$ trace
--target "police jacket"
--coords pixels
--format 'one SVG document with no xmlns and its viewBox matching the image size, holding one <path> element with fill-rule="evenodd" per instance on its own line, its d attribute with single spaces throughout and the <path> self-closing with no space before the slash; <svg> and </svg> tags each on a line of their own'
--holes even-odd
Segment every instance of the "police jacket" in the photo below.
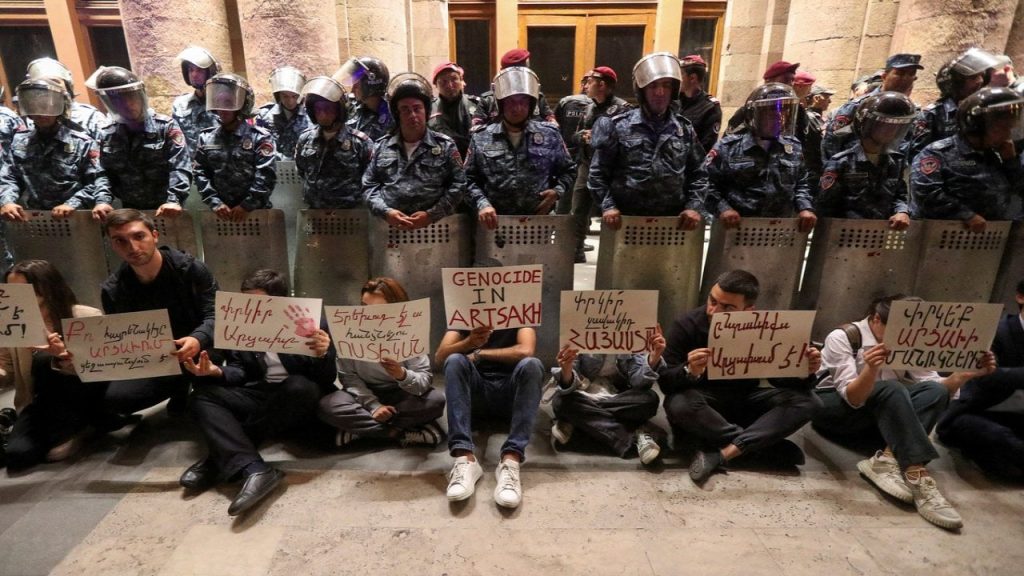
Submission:
<svg viewBox="0 0 1024 576">
<path fill-rule="evenodd" d="M 197 150 L 199 135 L 202 131 L 219 125 L 219 119 L 216 113 L 207 110 L 204 99 L 198 96 L 193 92 L 177 96 L 172 103 L 172 115 L 184 133 L 190 153 L 194 156 Z"/>
<path fill-rule="evenodd" d="M 815 210 L 818 216 L 825 217 L 860 219 L 887 219 L 897 213 L 910 213 L 907 194 L 907 187 L 903 177 L 905 160 L 901 153 L 879 154 L 877 165 L 869 160 L 860 142 L 856 141 L 853 146 L 835 156 L 825 164 L 820 181 L 819 191 L 815 201 Z"/>
<path fill-rule="evenodd" d="M 953 99 L 947 97 L 925 106 L 918 114 L 913 126 L 908 158 L 913 159 L 930 143 L 956 135 L 958 131 L 957 116 L 958 105 Z"/>
<path fill-rule="evenodd" d="M 395 126 L 394 120 L 391 116 L 388 102 L 382 98 L 377 111 L 372 110 L 364 104 L 357 102 L 349 114 L 346 124 L 350 130 L 357 130 L 365 134 L 373 142 L 387 135 Z"/>
<path fill-rule="evenodd" d="M 718 216 L 728 210 L 734 210 L 744 217 L 790 217 L 803 210 L 813 210 L 813 198 L 803 158 L 802 146 L 796 138 L 784 136 L 777 140 L 772 141 L 767 151 L 761 147 L 752 134 L 746 133 L 724 136 L 707 156 L 707 169 L 709 184 L 707 203 L 708 209 Z"/>
<path fill-rule="evenodd" d="M 165 203 L 185 204 L 192 181 L 192 163 L 183 132 L 173 118 L 150 111 L 141 132 L 132 132 L 123 124 L 112 122 L 105 126 L 102 133 L 100 162 L 108 177 L 113 195 L 121 199 L 124 207 L 145 210 L 155 209 Z"/>
<path fill-rule="evenodd" d="M 592 101 L 589 97 L 581 94 L 572 94 L 563 98 L 557 103 L 554 113 L 561 135 L 569 151 L 570 157 L 577 159 L 579 144 L 575 137 L 578 131 L 581 130 L 586 112 Z"/>
<path fill-rule="evenodd" d="M 618 209 L 625 215 L 674 216 L 687 209 L 702 211 L 704 198 L 707 192 L 708 182 L 703 160 L 703 151 L 689 122 L 669 112 L 664 120 L 659 121 L 648 118 L 642 109 L 638 108 L 611 118 L 600 119 L 594 126 L 591 143 L 594 149 L 588 180 L 588 186 L 603 211 Z"/>
<path fill-rule="evenodd" d="M 585 162 L 588 168 L 593 156 L 593 130 L 596 123 L 602 118 L 610 118 L 629 111 L 633 108 L 628 102 L 616 96 L 612 96 L 599 103 L 591 99 L 585 112 L 580 128 L 573 136 L 573 140 L 578 149 L 581 162 Z M 591 130 L 591 144 L 584 143 L 582 131 Z"/>
<path fill-rule="evenodd" d="M 479 97 L 462 93 L 458 99 L 450 102 L 439 96 L 435 96 L 432 101 L 432 112 L 428 124 L 430 129 L 448 136 L 454 140 L 460 153 L 464 158 L 467 153 L 471 134 L 472 118 L 479 104 Z"/>
<path fill-rule="evenodd" d="M 2 162 L 5 155 L 10 152 L 10 146 L 15 133 L 26 128 L 25 124 L 21 118 L 11 110 L 1 105 L 0 106 L 0 162 Z"/>
<path fill-rule="evenodd" d="M 376 141 L 372 158 L 363 176 L 363 187 L 366 199 L 372 213 L 384 219 L 390 209 L 396 209 L 407 215 L 420 211 L 427 212 L 432 223 L 453 213 L 465 194 L 466 178 L 460 155 L 452 138 L 428 129 L 423 138 L 410 157 L 406 156 L 405 147 L 397 130 L 391 135 Z"/>
<path fill-rule="evenodd" d="M 108 122 L 108 117 L 92 105 L 81 103 L 73 100 L 70 111 L 70 119 L 75 123 L 82 127 L 94 140 L 100 140 L 102 135 L 102 129 Z"/>
<path fill-rule="evenodd" d="M 859 103 L 869 96 L 878 92 L 877 88 L 872 91 L 850 100 L 839 106 L 825 125 L 825 131 L 821 143 L 821 156 L 823 161 L 827 161 L 833 157 L 851 146 L 858 140 L 853 130 L 853 118 Z"/>
<path fill-rule="evenodd" d="M 111 204 L 111 197 L 108 180 L 100 163 L 100 149 L 98 143 L 76 125 L 61 118 L 56 132 L 51 136 L 42 135 L 35 126 L 14 134 L 8 161 L 0 163 L 0 206 L 10 203 L 17 203 L 23 194 L 27 208 L 38 210 L 48 210 L 63 204 L 76 209 L 89 209 L 98 203 Z"/>
<path fill-rule="evenodd" d="M 678 112 L 691 123 L 705 152 L 710 151 L 718 139 L 718 135 L 721 127 L 722 113 L 720 101 L 700 89 L 692 98 L 681 93 L 678 102 Z"/>
<path fill-rule="evenodd" d="M 364 205 L 362 177 L 371 159 L 373 144 L 366 135 L 343 126 L 330 141 L 324 141 L 322 127 L 314 126 L 301 134 L 296 147 L 295 163 L 298 173 L 303 182 L 303 199 L 310 208 L 318 209 L 323 208 L 346 209 L 355 208 Z"/>
<path fill-rule="evenodd" d="M 576 177 L 575 166 L 557 129 L 552 125 L 531 120 L 525 126 L 518 146 L 513 146 L 508 136 L 504 122 L 491 124 L 473 135 L 465 165 L 467 182 L 468 204 L 478 211 L 492 206 L 499 215 L 513 215 L 536 214 L 541 200 L 540 192 L 553 188 L 560 197 L 572 188 Z"/>
<path fill-rule="evenodd" d="M 255 124 L 269 131 L 274 139 L 277 158 L 290 160 L 294 157 L 298 137 L 312 125 L 306 113 L 305 106 L 300 104 L 289 118 L 284 108 L 276 104 L 267 104 L 259 108 L 255 117 Z"/>
<path fill-rule="evenodd" d="M 270 197 L 276 182 L 276 165 L 274 144 L 271 135 L 266 130 L 242 121 L 233 133 L 219 126 L 202 131 L 195 156 L 194 169 L 197 188 L 204 202 L 213 210 L 223 203 L 230 207 L 240 206 L 249 211 L 272 207 Z"/>
<path fill-rule="evenodd" d="M 1021 217 L 1021 201 L 1018 197 L 1024 194 L 1024 152 L 1020 152 L 1013 160 L 1003 161 L 994 150 L 975 150 L 964 137 L 958 135 L 929 144 L 913 161 L 911 175 L 911 189 L 914 200 L 914 215 L 921 218 L 934 219 L 968 220 L 977 214 L 988 220 L 1015 220 Z"/>
</svg>

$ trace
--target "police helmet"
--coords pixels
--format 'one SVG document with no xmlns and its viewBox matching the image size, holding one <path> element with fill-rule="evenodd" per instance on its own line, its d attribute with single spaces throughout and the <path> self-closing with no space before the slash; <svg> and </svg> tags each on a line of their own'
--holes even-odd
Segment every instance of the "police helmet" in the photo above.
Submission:
<svg viewBox="0 0 1024 576">
<path fill-rule="evenodd" d="M 1020 76 L 1013 82 L 1009 86 L 1009 88 L 1015 91 L 1023 97 L 1024 97 L 1024 76 Z"/>
<path fill-rule="evenodd" d="M 791 86 L 780 83 L 766 83 L 754 89 L 748 97 L 744 106 L 747 123 L 751 128 L 755 136 L 766 139 L 776 139 L 782 136 L 794 136 L 799 108 L 799 99 Z"/>
<path fill-rule="evenodd" d="M 57 60 L 47 57 L 36 59 L 30 62 L 26 69 L 26 79 L 32 80 L 49 78 L 59 80 L 65 85 L 65 89 L 71 97 L 74 97 L 74 87 L 72 73 L 66 66 Z"/>
<path fill-rule="evenodd" d="M 642 89 L 656 80 L 668 78 L 673 81 L 674 87 L 671 92 L 673 99 L 677 98 L 681 84 L 681 71 L 678 59 L 672 54 L 668 52 L 657 52 L 642 57 L 635 65 L 633 69 L 633 86 L 636 97 L 641 104 L 646 104 Z"/>
<path fill-rule="evenodd" d="M 304 75 L 298 68 L 291 66 L 283 66 L 274 69 L 269 78 L 269 82 L 275 98 L 279 103 L 278 93 L 283 92 L 290 92 L 300 96 L 303 88 L 306 83 L 306 79 Z"/>
<path fill-rule="evenodd" d="M 399 101 L 405 98 L 413 97 L 422 101 L 425 108 L 426 116 L 429 117 L 431 113 L 433 93 L 429 82 L 421 75 L 411 72 L 404 72 L 397 75 L 387 86 L 387 93 L 389 106 L 392 118 L 399 119 L 398 109 Z"/>
<path fill-rule="evenodd" d="M 860 102 L 854 114 L 853 124 L 855 132 L 862 141 L 870 141 L 879 147 L 878 152 L 887 153 L 896 150 L 902 142 L 913 124 L 916 114 L 915 104 L 904 94 L 892 91 L 873 93 Z"/>
<path fill-rule="evenodd" d="M 951 97 L 955 98 L 960 87 L 966 79 L 978 74 L 982 74 L 1001 63 L 1000 59 L 995 55 L 979 48 L 971 48 L 945 63 L 936 73 L 936 83 L 942 97 L 947 98 Z"/>
<path fill-rule="evenodd" d="M 206 49 L 198 46 L 189 46 L 179 53 L 176 58 L 180 63 L 181 71 L 185 83 L 195 88 L 201 88 L 205 85 L 205 81 L 198 86 L 192 84 L 189 77 L 189 64 L 207 72 L 206 81 L 219 73 L 219 64 L 215 57 Z"/>
<path fill-rule="evenodd" d="M 1008 88 L 984 88 L 967 97 L 960 103 L 957 114 L 957 119 L 960 132 L 965 135 L 983 136 L 989 127 L 997 123 L 1007 122 L 1011 127 L 1011 139 L 1016 141 L 1024 139 L 1024 96 L 1017 92 Z"/>
<path fill-rule="evenodd" d="M 309 80 L 302 88 L 300 93 L 303 98 L 308 117 L 315 123 L 314 107 L 317 102 L 326 101 L 334 103 L 338 109 L 337 121 L 343 123 L 347 116 L 347 108 L 346 103 L 347 95 L 344 86 L 332 78 L 325 76 L 318 76 Z"/>
<path fill-rule="evenodd" d="M 87 87 L 96 92 L 111 116 L 117 123 L 141 122 L 145 120 L 148 115 L 148 101 L 144 83 L 131 71 L 122 67 L 114 66 L 100 66 L 85 82 Z"/>
<path fill-rule="evenodd" d="M 538 76 L 530 69 L 523 66 L 512 66 L 499 71 L 493 82 L 493 93 L 500 109 L 505 98 L 515 95 L 527 95 L 530 99 L 530 109 L 532 110 L 538 100 L 540 86 Z"/>
<path fill-rule="evenodd" d="M 354 91 L 356 86 L 359 86 L 361 97 L 382 96 L 386 93 L 390 77 L 388 69 L 382 61 L 373 57 L 354 57 L 349 60 L 337 71 L 332 76 L 335 80 Z"/>
<path fill-rule="evenodd" d="M 16 90 L 20 115 L 26 116 L 57 116 L 67 118 L 70 112 L 70 95 L 66 92 L 65 85 L 58 80 L 51 78 L 39 78 L 26 80 L 19 84 Z"/>
<path fill-rule="evenodd" d="M 254 93 L 247 80 L 237 74 L 229 73 L 222 73 L 214 76 L 207 81 L 205 86 L 207 110 L 237 111 L 239 118 L 247 118 L 252 116 L 254 101 Z"/>
</svg>

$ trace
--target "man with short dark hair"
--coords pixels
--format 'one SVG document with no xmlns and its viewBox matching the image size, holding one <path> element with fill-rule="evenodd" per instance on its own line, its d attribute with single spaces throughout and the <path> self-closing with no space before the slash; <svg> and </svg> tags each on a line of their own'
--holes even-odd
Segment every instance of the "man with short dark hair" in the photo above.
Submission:
<svg viewBox="0 0 1024 576">
<path fill-rule="evenodd" d="M 660 370 L 659 383 L 665 396 L 664 405 L 667 418 L 673 427 L 695 437 L 703 446 L 690 465 L 689 475 L 698 486 L 733 458 L 772 446 L 799 429 L 810 420 L 820 403 L 811 391 L 816 382 L 814 376 L 821 364 L 821 354 L 813 347 L 808 348 L 808 378 L 771 379 L 772 388 L 759 388 L 759 379 L 741 379 L 710 383 L 706 370 L 710 359 L 709 334 L 712 315 L 723 312 L 736 312 L 754 309 L 759 290 L 758 279 L 746 271 L 734 270 L 721 275 L 711 289 L 705 306 L 680 314 L 668 332 L 664 356 L 667 366 Z M 797 460 L 802 464 L 802 453 Z"/>
<path fill-rule="evenodd" d="M 700 55 L 689 55 L 680 59 L 680 63 L 682 74 L 679 102 L 679 113 L 685 118 L 691 122 L 706 153 L 710 151 L 718 139 L 721 126 L 722 114 L 721 104 L 719 100 L 704 91 L 704 85 L 707 78 L 708 70 L 707 64 Z"/>
<path fill-rule="evenodd" d="M 451 137 L 455 142 L 460 154 L 465 157 L 468 150 L 473 115 L 481 102 L 478 96 L 465 94 L 464 70 L 455 62 L 445 62 L 434 68 L 432 81 L 438 92 L 432 102 L 432 112 L 427 125 L 433 130 Z"/>
</svg>

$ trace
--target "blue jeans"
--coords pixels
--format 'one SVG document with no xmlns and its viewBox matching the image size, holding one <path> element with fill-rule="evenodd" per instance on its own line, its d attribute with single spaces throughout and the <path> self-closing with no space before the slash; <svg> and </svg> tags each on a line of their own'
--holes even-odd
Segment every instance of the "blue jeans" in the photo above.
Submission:
<svg viewBox="0 0 1024 576">
<path fill-rule="evenodd" d="M 472 362 L 463 354 L 452 354 L 446 360 L 444 366 L 449 436 L 448 446 L 450 451 L 463 450 L 473 451 L 472 428 L 472 416 L 496 416 L 510 421 L 509 436 L 501 448 L 501 454 L 516 453 L 525 462 L 525 449 L 529 442 L 539 405 L 544 374 L 543 364 L 537 359 L 532 357 L 519 361 L 510 373 L 480 373 Z"/>
</svg>

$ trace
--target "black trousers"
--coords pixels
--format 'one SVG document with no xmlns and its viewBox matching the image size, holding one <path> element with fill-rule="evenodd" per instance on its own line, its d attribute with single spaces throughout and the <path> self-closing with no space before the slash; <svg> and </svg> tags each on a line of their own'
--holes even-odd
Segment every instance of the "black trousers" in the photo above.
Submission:
<svg viewBox="0 0 1024 576">
<path fill-rule="evenodd" d="M 114 381 L 106 385 L 103 397 L 104 408 L 109 411 L 120 414 L 130 414 L 148 408 L 175 396 L 183 396 L 187 393 L 192 380 L 191 375 L 181 375 Z"/>
<path fill-rule="evenodd" d="M 556 395 L 551 403 L 556 418 L 569 422 L 575 427 L 609 447 L 620 457 L 625 457 L 634 445 L 634 431 L 656 415 L 659 400 L 657 394 L 652 390 L 629 389 L 613 396 L 598 398 L 594 398 L 578 392 Z"/>
<path fill-rule="evenodd" d="M 948 446 L 959 448 L 965 456 L 973 460 L 985 471 L 993 474 L 1019 478 L 1024 478 L 1024 414 L 989 410 L 1006 399 L 1016 391 L 1024 389 L 1024 367 L 999 368 L 992 374 L 972 380 L 962 388 L 960 398 L 951 402 L 949 410 L 939 422 L 936 429 L 939 439 Z"/>
</svg>

